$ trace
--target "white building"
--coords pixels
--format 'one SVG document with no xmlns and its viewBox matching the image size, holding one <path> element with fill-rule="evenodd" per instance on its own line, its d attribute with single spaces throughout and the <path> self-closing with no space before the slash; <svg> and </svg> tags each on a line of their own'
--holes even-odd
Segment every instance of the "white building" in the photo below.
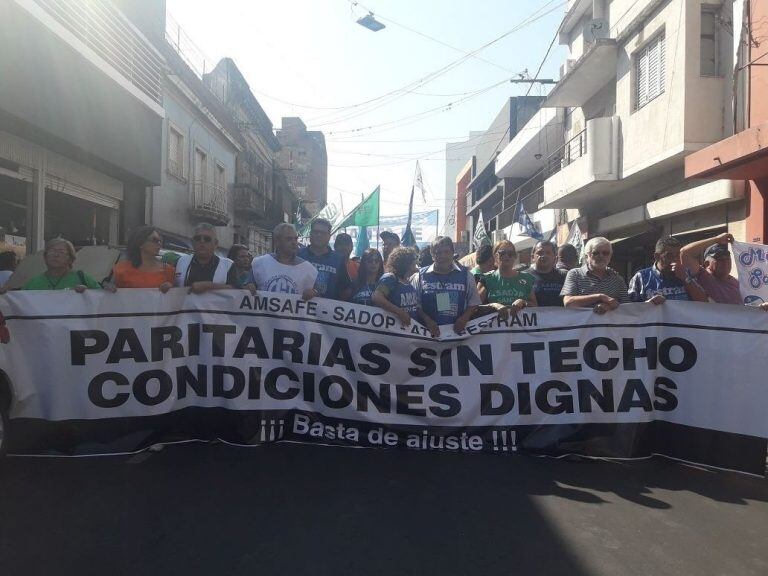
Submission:
<svg viewBox="0 0 768 576">
<path fill-rule="evenodd" d="M 39 251 L 46 240 L 60 235 L 78 244 L 118 244 L 132 227 L 143 223 L 145 187 L 159 184 L 163 117 L 162 71 L 165 65 L 162 56 L 114 3 L 73 0 L 67 3 L 39 0 L 5 0 L 0 3 L 0 228 L 28 253 Z"/>
<path fill-rule="evenodd" d="M 163 234 L 166 247 L 190 249 L 193 230 L 197 223 L 206 222 L 216 226 L 220 246 L 225 250 L 233 243 L 235 234 L 234 221 L 233 183 L 235 176 L 235 159 L 242 146 L 236 126 L 228 113 L 178 53 L 163 40 L 159 47 L 167 60 L 167 72 L 164 79 L 165 93 L 164 104 L 166 119 L 163 133 L 162 172 L 161 184 L 148 190 L 146 222 L 158 228 Z"/>
<path fill-rule="evenodd" d="M 542 106 L 563 111 L 564 141 L 544 160 L 540 209 L 569 209 L 570 220 L 578 214 L 584 234 L 606 236 L 614 242 L 614 265 L 625 275 L 650 262 L 657 237 L 671 234 L 687 242 L 727 230 L 742 238 L 745 209 L 742 187 L 730 181 L 684 181 L 684 156 L 732 134 L 734 127 L 730 106 L 733 60 L 732 3 L 695 0 L 570 0 L 559 33 L 560 43 L 567 46 L 570 54 L 561 68 L 561 78 Z M 558 237 L 563 241 L 566 226 Z"/>
<path fill-rule="evenodd" d="M 445 152 L 445 163 L 446 167 L 445 180 L 445 203 L 442 215 L 441 234 L 451 237 L 455 241 L 463 241 L 457 234 L 457 189 L 456 180 L 462 169 L 473 156 L 477 142 L 483 137 L 485 131 L 470 131 L 468 139 L 457 142 L 446 143 Z"/>
</svg>

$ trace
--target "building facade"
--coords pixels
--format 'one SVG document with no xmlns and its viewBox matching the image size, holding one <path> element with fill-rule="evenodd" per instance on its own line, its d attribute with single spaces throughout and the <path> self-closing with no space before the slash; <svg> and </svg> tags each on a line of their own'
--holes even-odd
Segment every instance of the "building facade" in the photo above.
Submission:
<svg viewBox="0 0 768 576">
<path fill-rule="evenodd" d="M 144 222 L 144 188 L 160 184 L 163 119 L 163 57 L 115 4 L 101 1 L 10 0 L 0 3 L 0 185 L 0 228 L 29 254 L 41 249 L 45 240 L 61 235 L 77 244 L 116 244 L 123 240 L 127 230 Z"/>
<path fill-rule="evenodd" d="M 161 185 L 148 189 L 146 221 L 162 230 L 166 246 L 190 249 L 194 226 L 200 222 L 206 222 L 216 226 L 220 246 L 225 249 L 235 242 L 235 213 L 233 184 L 236 170 L 236 157 L 243 149 L 239 134 L 229 114 L 173 48 L 162 39 L 161 49 L 169 67 L 164 79 L 165 96 L 164 100 L 165 118 L 162 153 L 163 165 Z"/>
<path fill-rule="evenodd" d="M 459 209 L 458 204 L 457 177 L 463 170 L 467 163 L 473 157 L 475 148 L 479 141 L 485 137 L 485 133 L 481 131 L 471 131 L 467 139 L 459 142 L 446 143 L 445 154 L 446 171 L 445 176 L 445 202 L 443 216 L 444 220 L 442 228 L 444 235 L 448 235 L 455 241 L 461 241 L 461 232 L 466 231 L 466 198 L 461 198 L 461 203 L 464 207 Z"/>
<path fill-rule="evenodd" d="M 275 184 L 283 179 L 276 176 L 279 171 L 277 156 L 280 144 L 273 132 L 273 125 L 253 94 L 247 82 L 233 60 L 225 57 L 216 66 L 212 72 L 203 76 L 205 84 L 231 114 L 242 138 L 243 148 L 237 155 L 234 184 L 234 241 L 248 246 L 254 255 L 264 254 L 271 250 L 271 233 L 275 225 L 286 220 L 285 202 L 293 209 L 296 202 L 289 187 Z"/>
<path fill-rule="evenodd" d="M 765 44 L 768 40 L 768 31 L 760 24 L 768 19 L 768 2 L 737 0 L 733 4 L 733 52 L 736 56 L 732 97 L 728 119 L 735 128 L 735 134 L 686 157 L 686 176 L 697 181 L 701 179 L 726 178 L 745 185 L 746 213 L 744 238 L 747 242 L 766 243 L 768 238 L 768 68 L 765 64 Z"/>
<path fill-rule="evenodd" d="M 307 212 L 312 215 L 316 214 L 327 203 L 327 174 L 328 168 L 327 154 L 324 135 L 319 131 L 308 131 L 305 124 L 300 118 L 292 117 L 282 117 L 282 127 L 276 133 L 280 146 L 277 157 L 280 170 L 284 172 L 290 187 Z"/>
<path fill-rule="evenodd" d="M 563 110 L 564 139 L 561 145 L 545 159 L 541 208 L 567 209 L 571 219 L 579 216 L 584 234 L 606 236 L 614 243 L 614 266 L 626 276 L 652 261 L 654 240 L 663 235 L 671 235 L 688 242 L 728 230 L 740 239 L 744 237 L 745 200 L 743 186 L 728 180 L 685 180 L 685 156 L 733 134 L 733 123 L 728 121 L 733 80 L 732 27 L 732 4 L 692 0 L 571 0 L 560 28 L 560 43 L 568 47 L 569 56 L 561 68 L 561 78 L 542 106 Z"/>
<path fill-rule="evenodd" d="M 499 178 L 496 174 L 496 160 L 501 151 L 511 142 L 526 124 L 537 113 L 543 97 L 516 97 L 508 98 L 489 127 L 476 142 L 474 149 L 474 156 L 472 176 L 465 193 L 466 213 L 467 217 L 466 229 L 472 233 L 482 213 L 486 227 L 491 235 L 495 233 L 499 224 L 496 216 L 505 209 L 509 191 L 517 188 L 522 183 L 513 179 Z"/>
</svg>

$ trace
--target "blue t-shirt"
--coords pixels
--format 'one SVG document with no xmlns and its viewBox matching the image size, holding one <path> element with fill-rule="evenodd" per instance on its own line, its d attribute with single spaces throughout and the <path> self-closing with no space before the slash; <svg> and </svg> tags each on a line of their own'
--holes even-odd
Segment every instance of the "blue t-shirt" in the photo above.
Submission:
<svg viewBox="0 0 768 576">
<path fill-rule="evenodd" d="M 669 300 L 689 301 L 690 299 L 685 287 L 685 283 L 671 273 L 662 275 L 655 265 L 648 268 L 639 270 L 633 277 L 629 285 L 629 295 L 632 302 L 644 302 L 658 294 L 662 295 Z"/>
<path fill-rule="evenodd" d="M 410 282 L 406 283 L 401 282 L 391 273 L 386 273 L 380 279 L 376 289 L 384 294 L 391 303 L 400 308 L 407 310 L 409 314 L 414 320 L 418 320 L 419 298 L 417 290 Z"/>
<path fill-rule="evenodd" d="M 318 273 L 315 285 L 315 289 L 320 297 L 335 299 L 339 299 L 341 292 L 350 285 L 350 280 L 347 272 L 345 259 L 340 253 L 330 250 L 322 255 L 317 255 L 312 252 L 308 246 L 299 251 L 298 256 L 303 259 L 308 261 L 317 269 Z"/>
<path fill-rule="evenodd" d="M 372 299 L 372 295 L 375 290 L 377 285 L 375 284 L 365 284 L 360 287 L 353 295 L 351 299 L 352 303 L 365 305 L 369 306 L 373 306 Z"/>
<path fill-rule="evenodd" d="M 411 279 L 412 284 L 417 290 L 423 311 L 439 325 L 452 324 L 466 311 L 469 306 L 475 306 L 480 303 L 475 280 L 467 269 L 456 264 L 448 274 L 441 274 L 434 271 L 434 265 L 420 269 Z"/>
</svg>

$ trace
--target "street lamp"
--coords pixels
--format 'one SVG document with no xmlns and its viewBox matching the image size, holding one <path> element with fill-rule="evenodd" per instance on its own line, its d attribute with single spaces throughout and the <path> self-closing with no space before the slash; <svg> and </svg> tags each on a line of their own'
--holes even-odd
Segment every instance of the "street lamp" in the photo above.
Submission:
<svg viewBox="0 0 768 576">
<path fill-rule="evenodd" d="M 360 25 L 374 32 L 380 31 L 385 28 L 385 25 L 377 20 L 372 12 L 369 12 L 369 14 L 363 17 L 359 18 L 356 22 Z"/>
</svg>

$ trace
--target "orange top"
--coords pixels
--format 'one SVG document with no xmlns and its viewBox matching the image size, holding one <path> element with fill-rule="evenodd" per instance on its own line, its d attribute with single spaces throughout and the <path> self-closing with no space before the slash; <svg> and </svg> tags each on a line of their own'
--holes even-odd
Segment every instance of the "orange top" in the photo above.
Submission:
<svg viewBox="0 0 768 576">
<path fill-rule="evenodd" d="M 124 260 L 116 264 L 113 268 L 113 281 L 118 288 L 158 288 L 165 282 L 174 283 L 175 268 L 171 264 L 163 263 L 163 268 L 153 271 L 147 271 L 136 269 L 130 261 Z"/>
<path fill-rule="evenodd" d="M 347 261 L 347 271 L 349 276 L 352 281 L 356 280 L 358 275 L 360 263 L 351 259 Z"/>
</svg>

